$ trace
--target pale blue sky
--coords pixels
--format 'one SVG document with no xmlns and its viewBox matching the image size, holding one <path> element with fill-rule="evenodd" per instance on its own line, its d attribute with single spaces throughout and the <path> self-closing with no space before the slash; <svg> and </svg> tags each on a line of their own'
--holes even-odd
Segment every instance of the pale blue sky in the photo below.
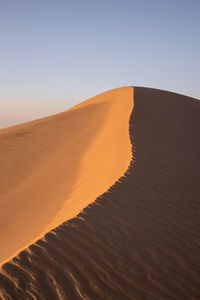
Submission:
<svg viewBox="0 0 200 300">
<path fill-rule="evenodd" d="M 0 0 L 0 127 L 3 127 L 62 111 L 87 98 L 112 88 L 129 85 L 144 86 L 165 89 L 200 98 L 200 0 L 100 0 L 74 0 L 70 1 L 58 0 Z"/>
</svg>

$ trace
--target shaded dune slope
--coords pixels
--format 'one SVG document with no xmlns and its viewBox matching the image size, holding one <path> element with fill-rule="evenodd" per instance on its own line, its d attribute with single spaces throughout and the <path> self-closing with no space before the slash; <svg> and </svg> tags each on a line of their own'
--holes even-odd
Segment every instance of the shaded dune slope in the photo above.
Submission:
<svg viewBox="0 0 200 300">
<path fill-rule="evenodd" d="M 85 207 L 103 193 L 121 177 L 127 169 L 132 158 L 129 130 L 129 121 L 133 105 L 133 87 L 125 87 L 106 92 L 83 102 L 64 113 L 5 129 L 0 131 L 0 212 L 0 264 L 6 261 L 59 225 L 75 216 Z"/>
<path fill-rule="evenodd" d="M 200 185 L 200 142 L 199 138 L 200 120 L 200 104 L 197 100 L 172 93 L 152 89 L 140 88 L 134 88 L 134 107 L 130 120 L 130 135 L 132 143 L 133 160 L 126 174 L 105 193 L 81 212 L 78 216 L 64 223 L 47 234 L 41 239 L 7 263 L 3 266 L 0 276 L 0 284 L 2 297 L 6 299 L 153 299 L 199 299 L 200 293 L 200 230 Z"/>
</svg>

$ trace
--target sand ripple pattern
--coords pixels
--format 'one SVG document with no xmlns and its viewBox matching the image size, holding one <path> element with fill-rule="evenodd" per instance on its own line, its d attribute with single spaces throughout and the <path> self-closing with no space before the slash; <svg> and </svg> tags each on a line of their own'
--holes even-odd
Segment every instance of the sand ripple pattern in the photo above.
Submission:
<svg viewBox="0 0 200 300">
<path fill-rule="evenodd" d="M 131 299 L 200 299 L 200 163 L 200 101 L 172 93 L 151 89 L 135 88 L 134 107 L 130 120 L 130 132 L 133 148 L 133 158 L 130 167 L 124 177 L 75 218 L 61 225 L 4 265 L 0 274 L 1 299 L 46 299 L 118 299 L 122 300 Z"/>
</svg>

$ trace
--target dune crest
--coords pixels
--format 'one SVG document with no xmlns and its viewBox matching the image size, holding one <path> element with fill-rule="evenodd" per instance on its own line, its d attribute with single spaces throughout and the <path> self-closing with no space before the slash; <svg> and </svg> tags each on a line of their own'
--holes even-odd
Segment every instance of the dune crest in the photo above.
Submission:
<svg viewBox="0 0 200 300">
<path fill-rule="evenodd" d="M 1 223 L 0 238 L 1 242 L 0 257 L 1 264 L 35 241 L 42 237 L 47 232 L 69 219 L 76 216 L 81 210 L 103 193 L 121 177 L 127 169 L 130 163 L 132 155 L 129 133 L 129 120 L 133 106 L 133 87 L 126 87 L 109 91 L 88 100 L 63 113 L 42 119 L 8 128 L 0 131 L 0 142 L 1 146 L 0 153 L 0 203 L 1 207 L 0 216 Z"/>
<path fill-rule="evenodd" d="M 199 299 L 200 291 L 200 233 L 199 229 L 200 223 L 199 213 L 200 209 L 200 166 L 199 162 L 200 144 L 199 134 L 200 122 L 200 101 L 182 95 L 154 89 L 134 87 L 134 108 L 131 114 L 129 124 L 129 132 L 132 145 L 132 157 L 130 165 L 126 173 L 102 195 L 76 216 L 50 231 L 42 238 L 22 251 L 10 261 L 3 265 L 0 271 L 0 298 L 25 300 L 30 299 L 60 299 L 121 299 L 125 300 L 142 299 Z M 100 138 L 105 129 L 100 126 L 101 131 L 96 136 Z M 100 121 L 104 123 L 109 114 L 102 113 L 105 119 Z M 87 159 L 87 152 L 85 152 L 83 161 Z M 117 132 L 123 132 L 117 127 Z M 122 165 L 121 157 L 118 162 Z"/>
</svg>

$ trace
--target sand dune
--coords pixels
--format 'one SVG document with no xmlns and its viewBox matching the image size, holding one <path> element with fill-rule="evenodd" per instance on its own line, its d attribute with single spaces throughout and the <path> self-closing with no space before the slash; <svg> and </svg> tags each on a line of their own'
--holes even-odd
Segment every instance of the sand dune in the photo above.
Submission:
<svg viewBox="0 0 200 300">
<path fill-rule="evenodd" d="M 127 172 L 106 192 L 89 205 L 76 217 L 60 225 L 3 266 L 0 275 L 1 298 L 6 299 L 118 299 L 122 300 L 131 299 L 199 299 L 200 293 L 200 214 L 200 140 L 199 136 L 200 122 L 200 101 L 180 95 L 163 91 L 136 87 L 134 91 L 134 108 L 130 117 L 129 130 L 132 146 L 132 160 Z M 126 159 L 125 170 L 128 164 L 129 153 L 121 152 L 121 156 L 115 161 L 122 166 L 121 157 L 125 155 Z M 130 89 L 122 90 L 121 96 L 128 101 Z M 99 121 L 105 123 L 107 107 L 99 117 Z M 103 143 L 100 148 L 102 152 L 106 145 Z M 80 196 L 85 199 L 84 190 Z M 95 136 L 99 137 L 100 131 Z M 114 90 L 117 94 L 120 90 Z"/>
<path fill-rule="evenodd" d="M 104 192 L 127 170 L 131 159 L 131 144 L 129 134 L 129 120 L 133 105 L 133 88 L 125 87 L 104 93 L 86 101 L 61 114 L 5 129 L 0 131 L 0 203 L 1 207 L 0 214 L 0 238 L 1 242 L 0 255 L 0 263 L 4 262 L 24 248 L 37 240 L 50 230 L 56 227 L 65 221 L 77 215 L 80 211 Z"/>
</svg>

